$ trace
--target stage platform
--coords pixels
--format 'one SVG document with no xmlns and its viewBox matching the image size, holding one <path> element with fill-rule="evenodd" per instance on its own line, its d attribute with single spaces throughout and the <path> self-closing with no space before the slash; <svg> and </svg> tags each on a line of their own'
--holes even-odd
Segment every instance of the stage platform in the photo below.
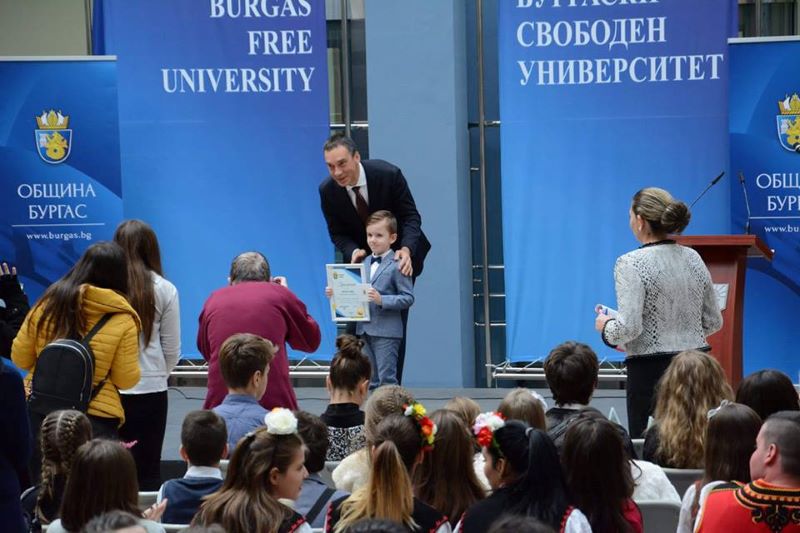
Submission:
<svg viewBox="0 0 800 533">
<path fill-rule="evenodd" d="M 206 394 L 206 387 L 170 387 L 169 392 L 169 409 L 166 434 L 162 454 L 162 461 L 180 461 L 178 450 L 180 443 L 180 430 L 182 421 L 187 412 L 201 408 Z M 496 409 L 501 399 L 511 389 L 507 388 L 410 388 L 416 399 L 425 405 L 429 412 L 442 407 L 455 396 L 469 396 L 480 404 L 482 411 L 486 411 Z M 627 427 L 627 413 L 625 403 L 625 391 L 616 389 L 597 389 L 590 405 L 607 415 L 613 406 L 622 425 Z M 300 408 L 317 415 L 324 411 L 328 403 L 327 391 L 321 387 L 295 387 Z M 545 398 L 550 408 L 554 405 L 549 389 L 533 388 Z"/>
</svg>

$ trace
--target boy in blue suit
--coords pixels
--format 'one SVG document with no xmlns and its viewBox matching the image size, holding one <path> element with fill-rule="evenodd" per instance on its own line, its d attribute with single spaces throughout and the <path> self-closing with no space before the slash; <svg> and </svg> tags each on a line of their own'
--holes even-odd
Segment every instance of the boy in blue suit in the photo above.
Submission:
<svg viewBox="0 0 800 533">
<path fill-rule="evenodd" d="M 414 301 L 412 279 L 400 273 L 391 246 L 397 239 L 397 220 L 391 212 L 384 210 L 373 212 L 366 220 L 367 243 L 372 252 L 364 261 L 368 283 L 372 286 L 367 291 L 370 313 L 370 322 L 357 322 L 356 333 L 365 343 L 364 351 L 372 364 L 372 376 L 369 387 L 370 391 L 385 384 L 398 384 L 397 375 L 398 350 L 404 335 L 401 312 L 412 305 Z M 331 293 L 327 288 L 326 292 L 330 297 Z"/>
</svg>

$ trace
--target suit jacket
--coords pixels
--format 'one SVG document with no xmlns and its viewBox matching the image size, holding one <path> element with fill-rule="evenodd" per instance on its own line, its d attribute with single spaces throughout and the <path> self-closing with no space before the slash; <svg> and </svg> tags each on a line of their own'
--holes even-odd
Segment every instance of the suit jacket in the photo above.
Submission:
<svg viewBox="0 0 800 533">
<path fill-rule="evenodd" d="M 402 275 L 398 269 L 393 250 L 389 252 L 378 265 L 374 277 L 370 278 L 370 274 L 372 262 L 372 254 L 364 261 L 369 284 L 381 294 L 382 302 L 380 306 L 372 302 L 369 303 L 370 317 L 370 322 L 357 322 L 356 333 L 360 335 L 365 333 L 374 336 L 397 338 L 402 338 L 403 334 L 401 311 L 410 307 L 414 301 L 412 279 Z"/>
<path fill-rule="evenodd" d="M 222 288 L 212 293 L 205 303 L 199 319 L 197 342 L 198 349 L 209 364 L 208 377 L 208 389 L 203 409 L 212 409 L 221 403 L 227 394 L 227 388 L 222 377 L 219 362 L 219 350 L 226 339 L 236 333 L 254 333 L 272 341 L 279 348 L 270 365 L 267 390 L 259 403 L 268 410 L 274 407 L 283 407 L 295 410 L 299 407 L 290 381 L 286 344 L 297 350 L 311 353 L 320 345 L 320 329 L 314 319 L 307 313 L 306 306 L 288 289 L 272 282 L 246 281 Z"/>
<path fill-rule="evenodd" d="M 380 210 L 387 210 L 393 213 L 398 222 L 398 239 L 392 247 L 396 250 L 404 246 L 411 252 L 414 277 L 422 273 L 425 258 L 431 246 L 427 238 L 421 229 L 421 218 L 405 178 L 399 168 L 385 161 L 379 160 L 361 160 L 366 174 L 370 213 Z M 326 220 L 330 237 L 335 246 L 342 252 L 346 261 L 350 261 L 353 251 L 360 248 L 369 251 L 366 239 L 366 230 L 345 188 L 340 186 L 329 176 L 320 184 L 319 191 L 322 210 Z"/>
</svg>

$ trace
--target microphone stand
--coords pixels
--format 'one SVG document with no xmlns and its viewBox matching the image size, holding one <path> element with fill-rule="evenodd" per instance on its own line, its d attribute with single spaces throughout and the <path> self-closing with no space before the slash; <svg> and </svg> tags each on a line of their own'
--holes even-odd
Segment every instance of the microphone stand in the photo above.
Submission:
<svg viewBox="0 0 800 533">
<path fill-rule="evenodd" d="M 746 211 L 747 211 L 747 218 L 745 228 L 745 235 L 749 235 L 750 233 L 751 212 L 747 190 L 745 184 L 745 180 L 742 170 L 739 173 L 739 179 L 744 195 Z"/>
<path fill-rule="evenodd" d="M 720 181 L 723 176 L 724 176 L 725 172 L 723 171 L 709 183 L 709 184 L 700 194 L 690 205 L 690 209 L 715 185 Z"/>
</svg>

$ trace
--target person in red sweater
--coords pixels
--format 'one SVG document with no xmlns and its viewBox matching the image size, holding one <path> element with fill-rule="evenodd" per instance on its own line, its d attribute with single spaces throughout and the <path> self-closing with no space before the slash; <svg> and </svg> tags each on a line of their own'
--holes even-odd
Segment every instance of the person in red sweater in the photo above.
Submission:
<svg viewBox="0 0 800 533">
<path fill-rule="evenodd" d="M 770 416 L 763 425 L 756 439 L 756 448 L 750 459 L 750 474 L 753 481 L 747 484 L 732 483 L 719 486 L 711 491 L 699 518 L 695 531 L 700 533 L 755 532 L 788 533 L 800 532 L 800 414 L 796 411 L 780 411 Z"/>
<path fill-rule="evenodd" d="M 286 343 L 296 350 L 312 352 L 318 348 L 321 339 L 319 326 L 307 312 L 305 304 L 288 289 L 285 278 L 271 278 L 268 260 L 260 252 L 246 252 L 237 256 L 232 262 L 229 277 L 229 286 L 214 291 L 206 301 L 200 315 L 197 341 L 198 349 L 209 364 L 207 393 L 203 408 L 210 409 L 222 403 L 227 391 L 219 366 L 219 350 L 226 339 L 235 333 L 253 333 L 271 341 L 278 347 L 267 376 L 267 390 L 259 403 L 268 410 L 277 406 L 295 410 L 299 407 L 289 377 Z"/>
</svg>

